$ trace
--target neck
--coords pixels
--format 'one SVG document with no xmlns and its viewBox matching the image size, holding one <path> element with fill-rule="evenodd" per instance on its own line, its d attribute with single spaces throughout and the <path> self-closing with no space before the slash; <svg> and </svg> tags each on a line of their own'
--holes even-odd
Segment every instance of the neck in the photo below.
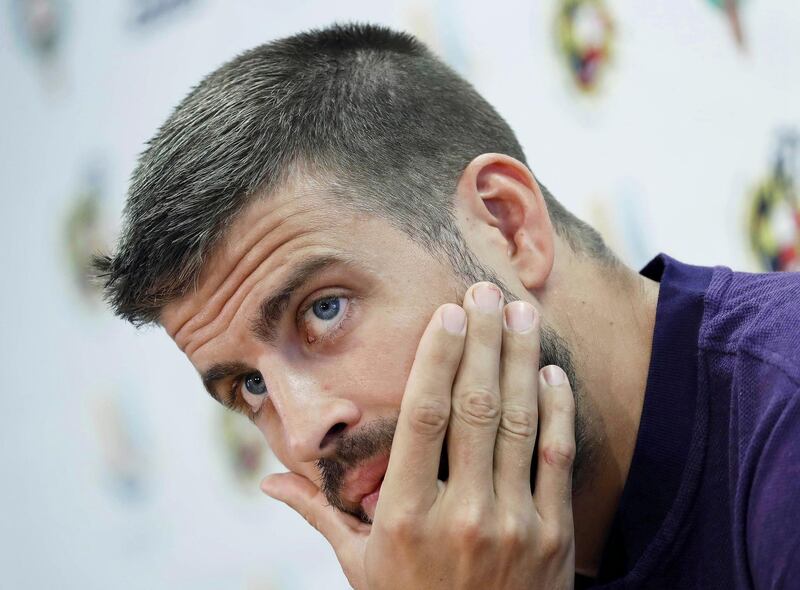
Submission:
<svg viewBox="0 0 800 590">
<path fill-rule="evenodd" d="M 553 317 L 555 327 L 571 347 L 582 389 L 580 404 L 586 422 L 591 458 L 581 485 L 573 497 L 576 552 L 576 572 L 591 576 L 597 575 L 606 540 L 628 475 L 638 432 L 649 366 L 659 285 L 624 266 L 609 268 L 568 252 L 566 268 L 561 268 L 542 299 L 543 306 L 548 306 L 546 299 L 557 303 L 550 308 L 559 310 Z"/>
</svg>

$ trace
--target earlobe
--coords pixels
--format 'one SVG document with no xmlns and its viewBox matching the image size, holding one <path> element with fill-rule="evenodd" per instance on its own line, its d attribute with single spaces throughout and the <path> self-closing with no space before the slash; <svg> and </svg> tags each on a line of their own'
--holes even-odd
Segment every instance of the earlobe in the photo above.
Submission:
<svg viewBox="0 0 800 590">
<path fill-rule="evenodd" d="M 542 193 L 533 175 L 525 165 L 510 156 L 499 154 L 484 154 L 471 161 L 460 178 L 458 189 L 460 206 L 468 209 L 469 216 L 479 223 L 494 229 L 496 239 L 492 239 L 491 246 L 502 248 L 501 252 L 513 266 L 520 280 L 527 289 L 534 290 L 543 287 L 552 271 L 555 245 L 552 225 Z"/>
</svg>

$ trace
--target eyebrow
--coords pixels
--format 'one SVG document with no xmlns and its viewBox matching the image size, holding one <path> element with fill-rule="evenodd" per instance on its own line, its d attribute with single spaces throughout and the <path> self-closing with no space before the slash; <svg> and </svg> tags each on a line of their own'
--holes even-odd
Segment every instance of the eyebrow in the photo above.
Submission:
<svg viewBox="0 0 800 590">
<path fill-rule="evenodd" d="M 220 394 L 217 388 L 217 383 L 227 378 L 251 371 L 249 367 L 243 363 L 239 362 L 223 362 L 214 364 L 207 370 L 201 376 L 203 384 L 208 393 L 217 401 L 227 408 L 233 408 L 234 400 L 229 392 L 224 392 Z"/>
<path fill-rule="evenodd" d="M 279 324 L 294 294 L 301 289 L 323 271 L 335 265 L 354 265 L 353 261 L 340 255 L 326 254 L 303 258 L 289 274 L 281 288 L 263 298 L 256 316 L 250 323 L 250 329 L 261 340 L 271 345 L 275 343 Z M 226 407 L 232 407 L 234 402 L 229 392 L 220 393 L 216 384 L 225 379 L 255 370 L 241 362 L 221 362 L 213 365 L 202 373 L 201 377 L 204 387 L 212 397 Z"/>
<path fill-rule="evenodd" d="M 276 340 L 278 326 L 293 296 L 320 273 L 328 268 L 338 264 L 352 264 L 350 261 L 338 255 L 327 254 L 310 257 L 303 260 L 291 271 L 282 288 L 276 292 L 264 298 L 259 307 L 259 313 L 251 323 L 251 331 L 264 342 L 273 345 Z"/>
</svg>

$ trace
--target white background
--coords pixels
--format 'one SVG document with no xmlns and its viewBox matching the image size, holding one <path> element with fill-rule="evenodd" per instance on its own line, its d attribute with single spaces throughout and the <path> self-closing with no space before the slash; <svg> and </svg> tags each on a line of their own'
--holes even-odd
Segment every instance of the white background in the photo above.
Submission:
<svg viewBox="0 0 800 590">
<path fill-rule="evenodd" d="M 574 91 L 553 44 L 555 0 L 471 2 L 283 1 L 197 0 L 142 28 L 133 24 L 134 14 L 149 2 L 75 0 L 56 3 L 65 11 L 58 54 L 46 63 L 25 45 L 24 32 L 14 20 L 15 1 L 0 3 L 0 258 L 2 273 L 0 328 L 0 588 L 153 589 L 224 589 L 347 588 L 331 550 L 299 517 L 232 478 L 220 434 L 220 412 L 206 396 L 187 361 L 160 330 L 137 331 L 80 298 L 67 268 L 62 235 L 65 216 L 91 165 L 102 167 L 107 216 L 114 231 L 137 154 L 171 109 L 200 78 L 245 48 L 313 26 L 353 19 L 383 23 L 416 32 L 477 87 L 519 133 L 533 171 L 570 209 L 598 225 L 629 263 L 638 266 L 661 250 L 687 262 L 754 269 L 743 228 L 748 193 L 770 169 L 778 129 L 800 126 L 800 7 L 795 0 L 749 0 L 742 10 L 748 51 L 738 51 L 724 14 L 703 0 L 608 0 L 616 21 L 615 58 L 601 92 L 589 99 Z M 124 406 L 141 455 L 138 493 L 130 498 L 112 488 L 96 417 L 98 399 Z"/>
</svg>

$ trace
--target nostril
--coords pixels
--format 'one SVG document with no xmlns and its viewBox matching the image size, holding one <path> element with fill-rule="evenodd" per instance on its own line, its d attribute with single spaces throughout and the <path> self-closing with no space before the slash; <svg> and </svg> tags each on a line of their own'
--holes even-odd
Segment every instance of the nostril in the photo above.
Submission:
<svg viewBox="0 0 800 590">
<path fill-rule="evenodd" d="M 344 423 L 340 422 L 331 427 L 322 440 L 320 444 L 320 449 L 323 449 L 335 441 L 346 428 L 348 426 Z"/>
</svg>

